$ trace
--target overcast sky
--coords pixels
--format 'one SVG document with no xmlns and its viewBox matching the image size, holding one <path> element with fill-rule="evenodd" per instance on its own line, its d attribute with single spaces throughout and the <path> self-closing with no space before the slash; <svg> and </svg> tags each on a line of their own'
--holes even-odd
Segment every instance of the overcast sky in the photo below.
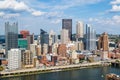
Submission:
<svg viewBox="0 0 120 80">
<path fill-rule="evenodd" d="M 91 24 L 96 31 L 97 33 L 101 33 L 106 32 L 116 34 L 120 34 L 120 0 L 0 0 L 0 34 L 4 34 L 4 24 L 6 21 L 13 22 L 18 22 L 19 26 L 19 30 L 28 30 L 32 33 L 39 34 L 40 28 L 44 29 L 49 32 L 50 30 L 54 30 L 57 34 L 59 34 L 62 27 L 61 19 L 65 18 L 69 18 L 73 19 L 73 33 L 75 33 L 76 29 L 76 23 L 77 21 L 81 21 L 85 23 L 83 24 Z"/>
</svg>

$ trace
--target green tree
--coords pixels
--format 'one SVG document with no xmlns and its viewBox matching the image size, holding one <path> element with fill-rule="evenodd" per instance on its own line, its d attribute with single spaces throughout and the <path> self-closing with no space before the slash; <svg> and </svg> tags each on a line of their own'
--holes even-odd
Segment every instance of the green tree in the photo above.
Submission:
<svg viewBox="0 0 120 80">
<path fill-rule="evenodd" d="M 0 67 L 0 71 L 3 71 L 4 69 L 1 65 Z"/>
</svg>

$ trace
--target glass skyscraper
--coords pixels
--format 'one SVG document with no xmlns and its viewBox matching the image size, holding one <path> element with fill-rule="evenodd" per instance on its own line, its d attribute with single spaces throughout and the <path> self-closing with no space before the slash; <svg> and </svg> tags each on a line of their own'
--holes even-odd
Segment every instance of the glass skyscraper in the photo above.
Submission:
<svg viewBox="0 0 120 80">
<path fill-rule="evenodd" d="M 6 53 L 7 53 L 9 52 L 7 51 L 13 48 L 18 48 L 18 23 L 17 22 L 12 24 L 11 24 L 8 22 L 6 22 L 5 25 L 5 38 L 6 42 L 5 40 L 6 44 Z M 6 55 L 7 58 L 7 54 Z"/>
<path fill-rule="evenodd" d="M 87 23 L 86 28 L 86 50 L 91 50 L 89 51 L 96 50 L 96 33 L 94 29 L 89 25 Z"/>
<path fill-rule="evenodd" d="M 44 51 L 44 45 L 50 45 L 49 44 L 49 34 L 45 31 L 42 29 L 40 29 L 40 38 L 41 50 L 42 55 Z M 47 46 L 47 47 L 48 47 L 49 46 Z"/>
</svg>

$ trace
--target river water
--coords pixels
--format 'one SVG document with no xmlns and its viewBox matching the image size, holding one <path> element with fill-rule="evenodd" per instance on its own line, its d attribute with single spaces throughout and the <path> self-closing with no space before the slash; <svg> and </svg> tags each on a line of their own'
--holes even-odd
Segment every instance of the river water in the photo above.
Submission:
<svg viewBox="0 0 120 80">
<path fill-rule="evenodd" d="M 34 75 L 26 76 L 18 77 L 6 78 L 0 79 L 1 80 L 105 80 L 105 74 L 110 73 L 114 73 L 118 75 L 120 75 L 120 68 L 105 67 L 101 67 L 97 68 L 89 68 L 77 70 L 63 71 L 59 72 L 45 73 Z"/>
</svg>

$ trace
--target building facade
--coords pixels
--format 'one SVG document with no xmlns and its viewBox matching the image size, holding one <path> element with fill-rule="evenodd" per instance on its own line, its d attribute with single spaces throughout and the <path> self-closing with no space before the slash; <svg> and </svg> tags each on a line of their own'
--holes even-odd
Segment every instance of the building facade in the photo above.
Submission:
<svg viewBox="0 0 120 80">
<path fill-rule="evenodd" d="M 30 35 L 29 31 L 25 30 L 21 30 L 20 33 L 21 34 L 23 35 L 23 38 L 27 38 L 28 35 Z"/>
<path fill-rule="evenodd" d="M 29 51 L 31 50 L 27 50 L 23 52 L 22 55 L 22 68 L 29 68 L 33 67 L 33 54 Z"/>
<path fill-rule="evenodd" d="M 49 34 L 45 31 L 42 29 L 40 29 L 40 38 L 41 50 L 42 55 L 44 52 L 44 44 L 50 45 L 49 44 Z"/>
<path fill-rule="evenodd" d="M 67 29 L 68 31 L 69 39 L 72 40 L 72 19 L 62 19 L 62 29 Z"/>
<path fill-rule="evenodd" d="M 21 50 L 17 49 L 12 49 L 8 51 L 8 66 L 9 70 L 14 70 L 22 68 L 21 67 Z"/>
<path fill-rule="evenodd" d="M 22 48 L 27 49 L 28 48 L 28 44 L 27 39 L 23 38 L 25 39 L 22 38 L 20 39 L 18 39 L 18 48 Z"/>
<path fill-rule="evenodd" d="M 13 48 L 18 48 L 18 23 L 15 23 L 11 24 L 8 22 L 6 22 L 5 25 L 5 33 L 6 47 L 6 54 L 8 51 L 9 50 Z M 7 58 L 7 53 L 6 56 Z"/>
<path fill-rule="evenodd" d="M 51 30 L 49 34 L 49 46 L 52 46 L 57 40 L 57 38 L 54 31 Z"/>
<path fill-rule="evenodd" d="M 86 47 L 85 45 L 86 49 L 87 50 L 91 50 L 89 51 L 96 50 L 96 33 L 94 29 L 88 24 L 86 26 Z"/>
<path fill-rule="evenodd" d="M 84 26 L 83 22 L 78 21 L 76 27 L 76 38 L 78 39 L 79 38 L 83 38 L 84 36 Z"/>
<path fill-rule="evenodd" d="M 109 51 L 109 43 L 108 34 L 104 32 L 99 38 L 98 43 L 98 50 Z"/>
<path fill-rule="evenodd" d="M 62 29 L 61 34 L 61 43 L 63 44 L 67 44 L 69 40 L 68 30 L 66 29 Z"/>
<path fill-rule="evenodd" d="M 30 49 L 30 44 L 33 44 L 34 40 L 34 34 L 30 35 L 27 36 L 28 49 Z"/>
<path fill-rule="evenodd" d="M 66 44 L 59 44 L 58 49 L 58 55 L 60 55 L 62 57 L 66 57 L 67 51 L 67 49 Z"/>
</svg>

